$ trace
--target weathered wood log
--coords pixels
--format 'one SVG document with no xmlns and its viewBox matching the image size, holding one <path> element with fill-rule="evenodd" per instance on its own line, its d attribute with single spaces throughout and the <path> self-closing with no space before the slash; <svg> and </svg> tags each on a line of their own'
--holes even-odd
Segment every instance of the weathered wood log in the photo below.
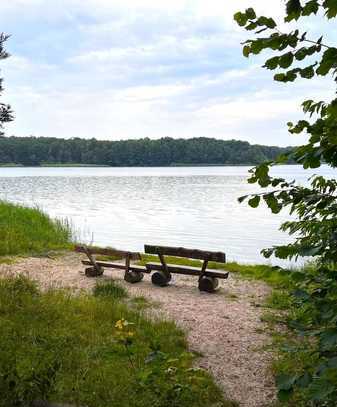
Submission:
<svg viewBox="0 0 337 407">
<path fill-rule="evenodd" d="M 207 258 L 206 260 L 204 260 L 201 271 L 201 275 L 205 275 L 204 274 L 206 271 L 208 263 L 208 262 Z"/>
<path fill-rule="evenodd" d="M 178 274 L 183 274 L 187 275 L 200 276 L 201 272 L 201 269 L 196 267 L 184 266 L 167 264 L 167 269 L 169 273 Z M 228 272 L 209 269 L 204 270 L 204 275 L 208 277 L 227 279 L 229 274 Z M 162 264 L 157 262 L 150 262 L 146 263 L 146 267 L 149 273 L 155 270 L 159 271 L 163 271 Z"/>
<path fill-rule="evenodd" d="M 85 253 L 86 255 L 86 250 L 84 249 L 88 249 L 91 254 L 96 254 L 110 256 L 116 256 L 121 258 L 125 258 L 129 255 L 130 256 L 130 260 L 141 260 L 141 256 L 140 253 L 135 252 L 131 252 L 119 250 L 112 248 L 102 248 L 94 246 L 90 246 L 79 245 L 75 246 L 75 251 L 81 253 Z"/>
<path fill-rule="evenodd" d="M 95 259 L 92 255 L 89 249 L 85 246 L 83 246 L 83 249 L 85 253 L 89 259 L 93 267 L 96 274 L 96 276 L 102 275 L 104 271 L 103 268 L 102 268 L 97 264 Z"/>
<path fill-rule="evenodd" d="M 156 272 L 152 274 L 151 279 L 152 283 L 155 285 L 163 287 L 168 285 L 168 284 L 171 279 L 171 274 L 169 273 L 167 274 L 163 271 L 156 271 Z"/>
<path fill-rule="evenodd" d="M 214 292 L 218 285 L 218 279 L 210 277 L 204 276 L 199 281 L 199 290 L 211 293 Z"/>
<path fill-rule="evenodd" d="M 88 267 L 90 268 L 85 268 L 85 275 L 88 277 L 97 277 L 102 275 L 104 270 L 101 268 L 100 267 L 100 272 L 96 272 L 98 271 L 93 267 Z"/>
<path fill-rule="evenodd" d="M 96 262 L 100 267 L 109 268 L 113 268 L 117 269 L 126 270 L 126 266 L 124 264 L 116 263 L 101 261 L 96 261 Z M 147 270 L 146 267 L 134 265 L 130 264 L 129 269 L 131 271 L 146 273 L 150 273 L 152 271 Z M 86 260 L 82 260 L 82 264 L 87 265 L 92 265 L 90 261 Z"/>
<path fill-rule="evenodd" d="M 168 270 L 167 263 L 166 263 L 164 255 L 160 253 L 158 256 L 159 256 L 160 261 L 162 265 L 162 270 L 166 276 L 167 278 L 171 280 L 171 278 L 170 274 Z"/>
<path fill-rule="evenodd" d="M 126 281 L 133 284 L 139 282 L 143 279 L 144 275 L 144 274 L 140 272 L 130 271 L 129 272 L 125 272 L 124 279 Z"/>
<path fill-rule="evenodd" d="M 174 256 L 187 258 L 191 258 L 195 259 L 212 261 L 216 262 L 225 263 L 226 261 L 226 257 L 225 253 L 221 252 L 205 251 L 193 249 L 189 249 L 181 247 L 171 247 L 161 246 L 145 245 L 144 247 L 145 253 L 151 254 L 164 255 Z"/>
</svg>

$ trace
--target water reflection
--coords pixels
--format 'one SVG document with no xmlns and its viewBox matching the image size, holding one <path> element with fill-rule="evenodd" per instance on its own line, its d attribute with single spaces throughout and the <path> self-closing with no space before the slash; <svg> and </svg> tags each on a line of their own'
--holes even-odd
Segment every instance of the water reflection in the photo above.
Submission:
<svg viewBox="0 0 337 407">
<path fill-rule="evenodd" d="M 285 213 L 271 216 L 265 207 L 253 209 L 237 202 L 238 196 L 256 191 L 257 187 L 246 182 L 249 167 L 187 167 L 183 168 L 0 168 L 0 198 L 32 206 L 38 206 L 54 217 L 70 218 L 74 226 L 88 243 L 93 239 L 95 244 L 108 245 L 131 250 L 142 250 L 144 243 L 175 245 L 207 249 L 223 250 L 228 254 L 228 259 L 244 262 L 258 262 L 265 261 L 259 253 L 262 248 L 287 241 L 287 235 L 278 231 L 279 224 L 290 217 Z M 298 166 L 282 166 L 273 171 L 278 175 L 304 183 L 308 175 Z M 336 176 L 336 172 L 324 166 L 318 173 L 330 176 Z"/>
</svg>

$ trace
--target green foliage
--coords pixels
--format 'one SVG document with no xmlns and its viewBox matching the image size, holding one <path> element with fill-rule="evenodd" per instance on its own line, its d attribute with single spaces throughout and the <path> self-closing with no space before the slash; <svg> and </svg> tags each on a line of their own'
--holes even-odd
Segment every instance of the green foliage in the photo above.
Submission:
<svg viewBox="0 0 337 407">
<path fill-rule="evenodd" d="M 70 139 L 25 137 L 0 137 L 0 164 L 13 163 L 20 165 L 63 165 L 82 164 L 117 166 L 155 166 L 192 165 L 207 164 L 205 165 L 257 164 L 266 160 L 275 159 L 279 154 L 289 152 L 289 148 L 255 145 L 251 145 L 247 142 L 231 140 L 219 140 L 208 138 L 179 139 L 165 138 L 154 140 L 147 138 L 136 140 L 110 141 L 99 141 L 95 139 L 88 140 L 77 138 Z"/>
<path fill-rule="evenodd" d="M 97 283 L 93 291 L 94 296 L 110 297 L 112 299 L 120 299 L 128 297 L 126 289 L 112 280 L 111 281 L 105 282 L 101 282 Z"/>
<path fill-rule="evenodd" d="M 34 400 L 47 400 L 51 402 L 94 407 L 146 407 L 150 405 L 160 407 L 209 406 L 213 405 L 228 407 L 236 405 L 223 399 L 220 391 L 205 371 L 193 371 L 193 354 L 188 352 L 184 333 L 172 323 L 160 320 L 151 321 L 115 298 L 109 296 L 73 295 L 57 290 L 42 293 L 26 278 L 21 277 L 13 279 L 0 279 L 0 326 L 1 336 L 0 359 L 0 407 L 27 407 Z"/>
<path fill-rule="evenodd" d="M 300 164 L 305 168 L 317 168 L 323 163 L 337 168 L 337 98 L 329 101 L 305 100 L 302 105 L 304 113 L 309 116 L 308 120 L 301 120 L 294 124 L 288 123 L 290 133 L 295 134 L 305 133 L 308 137 L 308 143 L 293 149 L 278 160 L 264 163 L 251 170 L 250 183 L 257 183 L 263 188 L 268 187 L 268 191 L 252 196 L 241 197 L 240 202 L 248 199 L 249 205 L 256 208 L 263 199 L 272 212 L 276 213 L 285 208 L 297 216 L 297 220 L 283 223 L 281 229 L 294 237 L 293 243 L 262 250 L 266 257 L 273 255 L 280 258 L 312 257 L 317 259 L 317 266 L 304 272 L 296 271 L 291 274 L 294 282 L 294 300 L 298 310 L 289 320 L 289 327 L 302 338 L 307 338 L 306 344 L 312 356 L 303 358 L 301 368 L 290 364 L 277 378 L 280 401 L 286 401 L 292 397 L 305 405 L 335 406 L 337 402 L 337 226 L 337 181 L 319 176 L 311 177 L 308 186 L 302 186 L 284 179 L 271 177 L 269 173 L 270 167 L 288 159 Z M 246 41 L 242 52 L 247 58 L 252 54 L 258 54 L 263 50 L 271 50 L 278 53 L 265 61 L 264 68 L 271 70 L 278 70 L 274 77 L 276 81 L 287 83 L 303 78 L 312 80 L 318 76 L 329 76 L 333 81 L 331 86 L 336 87 L 337 73 L 337 48 L 326 44 L 322 36 L 317 39 L 308 39 L 308 33 L 295 29 L 287 33 L 281 32 L 272 19 L 257 16 L 253 9 L 248 9 L 243 13 L 237 13 L 234 17 L 237 22 L 248 30 L 256 29 L 257 37 Z M 337 0 L 326 0 L 322 2 L 315 0 L 287 0 L 285 23 L 296 21 L 311 15 L 323 15 L 328 19 L 336 18 L 337 12 Z M 258 36 L 263 32 L 269 32 L 268 36 Z M 295 346 L 299 354 L 301 348 Z"/>
<path fill-rule="evenodd" d="M 28 254 L 39 254 L 54 250 L 69 249 L 71 245 L 72 232 L 70 226 L 65 222 L 50 219 L 49 217 L 38 209 L 27 208 L 22 206 L 0 201 L 0 256 Z"/>
<path fill-rule="evenodd" d="M 13 120 L 13 114 L 9 105 L 2 103 L 0 103 L 0 138 L 3 134 L 3 123 L 9 122 Z M 4 43 L 8 40 L 9 36 L 5 35 L 4 33 L 0 33 L 0 61 L 9 57 L 9 55 L 6 51 L 4 47 Z M 0 78 L 0 96 L 3 91 L 3 85 L 2 87 L 3 80 L 4 79 Z"/>
</svg>

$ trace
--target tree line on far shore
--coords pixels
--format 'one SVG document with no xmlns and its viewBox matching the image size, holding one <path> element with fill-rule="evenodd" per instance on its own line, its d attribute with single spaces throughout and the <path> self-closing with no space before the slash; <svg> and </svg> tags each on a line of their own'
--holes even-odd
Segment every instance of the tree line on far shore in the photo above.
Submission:
<svg viewBox="0 0 337 407">
<path fill-rule="evenodd" d="M 115 166 L 161 166 L 186 165 L 243 165 L 258 164 L 265 161 L 273 160 L 278 156 L 290 150 L 290 147 L 284 148 L 274 146 L 252 145 L 245 141 L 229 140 L 222 140 L 200 137 L 201 138 L 183 139 L 163 138 L 155 140 L 145 138 L 136 140 L 104 141 L 93 139 L 73 138 L 69 139 L 37 137 L 8 137 L 0 136 L 0 164 L 15 164 L 29 166 L 37 166 L 45 164 L 85 164 Z"/>
</svg>

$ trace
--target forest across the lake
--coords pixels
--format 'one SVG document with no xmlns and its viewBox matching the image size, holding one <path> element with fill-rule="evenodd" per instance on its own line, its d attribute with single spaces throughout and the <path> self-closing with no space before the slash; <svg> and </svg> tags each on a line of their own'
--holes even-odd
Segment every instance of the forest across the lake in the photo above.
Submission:
<svg viewBox="0 0 337 407">
<path fill-rule="evenodd" d="M 129 166 L 163 166 L 186 165 L 252 165 L 275 159 L 279 155 L 290 150 L 290 146 L 285 148 L 273 146 L 253 145 L 245 141 L 231 140 L 223 140 L 205 137 L 186 139 L 163 138 L 154 140 L 148 138 L 113 141 L 98 140 L 94 138 L 90 139 L 73 138 L 69 139 L 37 137 L 2 137 L 0 139 L 0 165 L 21 165 L 28 166 L 73 164 L 86 165 Z"/>
</svg>

